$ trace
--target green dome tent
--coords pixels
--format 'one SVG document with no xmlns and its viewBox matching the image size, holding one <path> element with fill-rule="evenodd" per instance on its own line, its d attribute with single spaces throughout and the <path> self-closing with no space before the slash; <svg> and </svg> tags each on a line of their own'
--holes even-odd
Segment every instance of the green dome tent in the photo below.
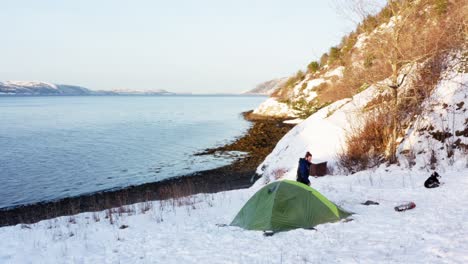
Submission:
<svg viewBox="0 0 468 264">
<path fill-rule="evenodd" d="M 322 223 L 338 221 L 352 214 L 349 212 L 345 211 L 330 201 L 317 191 L 310 187 L 301 183 L 289 180 L 284 180 L 271 183 L 262 188 L 252 197 L 249 200 L 240 211 L 232 222 L 231 226 L 238 226 L 250 230 L 260 230 L 283 231 L 298 228 L 311 228 Z"/>
</svg>

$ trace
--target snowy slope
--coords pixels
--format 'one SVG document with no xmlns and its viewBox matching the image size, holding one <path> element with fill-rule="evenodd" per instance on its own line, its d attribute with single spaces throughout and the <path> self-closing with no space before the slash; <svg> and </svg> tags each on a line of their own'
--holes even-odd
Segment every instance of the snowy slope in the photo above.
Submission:
<svg viewBox="0 0 468 264">
<path fill-rule="evenodd" d="M 338 82 L 344 78 L 345 66 L 332 66 L 325 64 L 316 73 L 307 73 L 304 78 L 304 79 L 295 83 L 290 92 L 287 92 L 289 104 L 278 103 L 278 98 L 271 98 L 259 106 L 255 111 L 257 115 L 272 116 L 284 116 L 284 113 L 288 113 L 290 117 L 294 117 L 299 114 L 293 110 L 294 103 L 302 101 L 313 104 L 313 100 L 317 98 L 317 89 L 324 84 L 332 84 Z M 366 47 L 372 39 L 377 37 L 384 32 L 392 31 L 398 18 L 392 17 L 389 22 L 382 24 L 369 33 L 362 32 L 355 38 L 357 39 L 349 51 L 351 55 L 352 66 L 358 68 L 364 68 L 365 60 L 367 52 Z M 281 87 L 277 89 L 281 89 L 288 90 L 288 87 Z M 275 108 L 271 106 L 275 104 Z"/>
<path fill-rule="evenodd" d="M 318 225 L 316 231 L 300 229 L 276 234 L 271 237 L 262 236 L 262 232 L 248 231 L 235 227 L 221 227 L 216 224 L 228 224 L 256 189 L 239 190 L 209 195 L 201 195 L 185 200 L 190 205 L 172 206 L 172 201 L 152 203 L 151 209 L 144 214 L 139 210 L 149 205 L 141 204 L 134 205 L 135 213 L 115 213 L 113 217 L 114 225 L 105 216 L 105 211 L 95 214 L 85 213 L 72 217 L 63 217 L 29 225 L 20 225 L 0 228 L 0 263 L 210 263 L 468 263 L 468 203 L 468 169 L 454 170 L 441 173 L 445 184 L 437 189 L 425 189 L 422 185 L 428 173 L 407 170 L 403 171 L 393 167 L 372 172 L 360 172 L 352 177 L 340 176 L 312 179 L 312 185 L 334 202 L 355 213 L 352 217 L 353 221 Z M 394 211 L 393 207 L 405 201 L 414 201 L 418 207 L 410 211 L 399 213 Z M 359 204 L 369 199 L 379 202 L 379 206 L 366 206 Z M 123 225 L 129 225 L 124 229 L 118 229 Z"/>
<path fill-rule="evenodd" d="M 349 129 L 349 122 L 357 119 L 361 109 L 364 106 L 377 94 L 378 90 L 374 85 L 364 91 L 356 95 L 351 99 L 344 99 L 336 102 L 320 110 L 292 129 L 278 142 L 275 148 L 258 168 L 257 173 L 262 174 L 268 181 L 276 177 L 277 171 L 286 171 L 284 177 L 290 179 L 295 179 L 298 159 L 308 151 L 312 152 L 314 161 L 328 161 L 332 167 L 337 153 L 342 150 L 342 144 L 344 140 L 345 131 Z"/>
</svg>

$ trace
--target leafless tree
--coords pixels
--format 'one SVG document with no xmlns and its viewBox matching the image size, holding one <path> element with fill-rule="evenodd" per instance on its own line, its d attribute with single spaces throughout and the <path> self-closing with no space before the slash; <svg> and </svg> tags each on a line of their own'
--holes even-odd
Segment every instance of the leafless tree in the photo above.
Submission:
<svg viewBox="0 0 468 264">
<path fill-rule="evenodd" d="M 433 0 L 421 0 L 417 1 L 405 0 L 389 0 L 387 7 L 391 14 L 391 19 L 386 25 L 378 27 L 374 32 L 368 47 L 372 47 L 372 53 L 383 62 L 386 66 L 391 68 L 390 81 L 383 86 L 391 91 L 392 97 L 393 110 L 390 114 L 392 121 L 392 130 L 393 130 L 387 151 L 387 159 L 392 163 L 396 161 L 397 138 L 401 130 L 399 117 L 400 101 L 400 88 L 406 83 L 408 74 L 415 68 L 410 67 L 427 61 L 440 55 L 451 49 L 455 45 L 459 36 L 450 20 L 454 20 L 457 24 L 460 20 L 460 14 L 451 14 L 433 18 L 427 13 L 432 11 L 435 5 Z M 463 2 L 454 0 L 454 2 Z"/>
<path fill-rule="evenodd" d="M 340 15 L 344 18 L 352 22 L 356 25 L 360 23 L 369 16 L 374 15 L 381 10 L 387 1 L 385 0 L 334 0 L 332 3 L 333 7 L 337 12 Z"/>
</svg>

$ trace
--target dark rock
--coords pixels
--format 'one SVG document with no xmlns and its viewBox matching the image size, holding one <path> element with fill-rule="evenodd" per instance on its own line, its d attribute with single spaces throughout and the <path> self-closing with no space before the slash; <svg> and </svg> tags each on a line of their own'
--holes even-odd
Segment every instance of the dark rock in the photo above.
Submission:
<svg viewBox="0 0 468 264">
<path fill-rule="evenodd" d="M 379 203 L 374 201 L 368 200 L 365 202 L 360 204 L 368 206 L 371 205 L 379 205 Z"/>
</svg>

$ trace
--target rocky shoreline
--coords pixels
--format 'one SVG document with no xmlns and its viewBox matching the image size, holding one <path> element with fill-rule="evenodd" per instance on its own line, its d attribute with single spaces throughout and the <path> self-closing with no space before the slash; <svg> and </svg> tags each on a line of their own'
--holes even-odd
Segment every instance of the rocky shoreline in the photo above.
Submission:
<svg viewBox="0 0 468 264">
<path fill-rule="evenodd" d="M 0 209 L 0 226 L 14 225 L 21 223 L 32 223 L 60 216 L 71 215 L 83 212 L 99 211 L 107 209 L 140 202 L 186 196 L 199 193 L 213 193 L 223 191 L 250 187 L 259 176 L 255 172 L 258 166 L 273 149 L 277 142 L 294 126 L 283 123 L 284 119 L 263 118 L 255 115 L 250 111 L 243 113 L 244 118 L 253 123 L 247 133 L 233 142 L 224 146 L 206 150 L 195 155 L 207 155 L 231 151 L 237 151 L 246 152 L 247 154 L 229 165 L 214 169 L 197 172 L 192 174 L 168 179 L 161 181 L 128 187 L 121 189 L 105 191 L 47 202 L 43 202 L 11 208 Z"/>
</svg>

